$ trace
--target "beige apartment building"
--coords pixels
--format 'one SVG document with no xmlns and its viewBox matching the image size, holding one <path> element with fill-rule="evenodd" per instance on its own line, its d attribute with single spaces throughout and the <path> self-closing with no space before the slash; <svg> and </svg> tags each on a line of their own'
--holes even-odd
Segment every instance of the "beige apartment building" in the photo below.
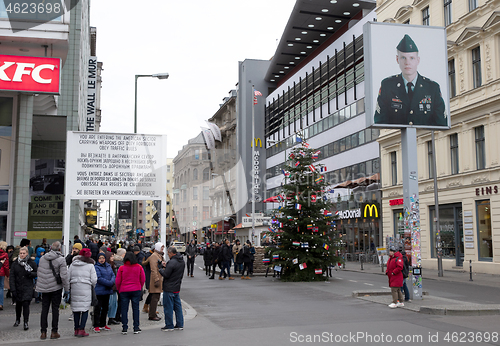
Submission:
<svg viewBox="0 0 500 346">
<path fill-rule="evenodd" d="M 377 21 L 416 25 L 445 26 L 447 31 L 449 84 L 451 119 L 451 127 L 448 131 L 435 131 L 435 148 L 441 236 L 443 249 L 443 269 L 462 268 L 467 269 L 471 260 L 474 271 L 486 273 L 497 273 L 500 266 L 500 112 L 500 1 L 470 0 L 377 0 Z M 401 135 L 399 130 L 383 130 L 379 139 L 381 153 L 383 221 L 384 236 L 397 236 L 402 230 L 400 218 L 403 208 L 401 201 L 403 195 L 401 155 Z M 418 157 L 418 172 L 420 203 L 422 266 L 431 270 L 437 268 L 435 241 L 436 232 L 433 172 L 432 167 L 433 148 L 431 144 L 431 131 L 420 129 L 417 133 Z"/>
</svg>

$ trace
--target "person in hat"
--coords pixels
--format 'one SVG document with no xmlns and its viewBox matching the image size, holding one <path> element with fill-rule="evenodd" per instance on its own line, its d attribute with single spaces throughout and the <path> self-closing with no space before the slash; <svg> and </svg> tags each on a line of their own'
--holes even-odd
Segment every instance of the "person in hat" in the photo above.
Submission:
<svg viewBox="0 0 500 346">
<path fill-rule="evenodd" d="M 92 254 L 91 250 L 89 248 L 85 248 L 80 251 L 79 255 L 74 258 L 69 268 L 68 273 L 70 285 L 71 299 L 71 308 L 73 313 L 74 325 L 74 335 L 77 337 L 85 337 L 90 335 L 85 332 L 85 328 L 91 306 L 92 298 L 92 286 L 95 286 L 97 282 L 97 276 L 95 268 L 95 261 L 91 258 Z"/>
<path fill-rule="evenodd" d="M 164 249 L 165 247 L 163 243 L 159 242 L 155 244 L 153 253 L 142 263 L 148 264 L 150 268 L 149 285 L 149 293 L 151 297 L 150 302 L 148 307 L 147 307 L 149 315 L 149 320 L 156 321 L 160 321 L 161 318 L 157 316 L 156 311 L 162 290 L 163 290 L 162 285 L 163 282 L 162 277 L 159 272 L 160 267 L 159 266 L 164 259 Z"/>
<path fill-rule="evenodd" d="M 420 125 L 437 126 L 446 126 L 448 122 L 444 101 L 442 97 L 439 84 L 419 74 L 417 70 L 420 60 L 418 47 L 408 34 L 405 35 L 396 47 L 397 51 L 396 60 L 401 70 L 401 74 L 391 76 L 383 80 L 379 91 L 374 119 L 374 124 Z"/>
<path fill-rule="evenodd" d="M 401 253 L 397 250 L 395 246 L 390 246 L 389 251 L 389 259 L 387 263 L 386 271 L 389 281 L 389 286 L 391 290 L 393 302 L 389 305 L 390 308 L 403 307 L 404 305 L 403 300 L 403 296 L 401 290 L 402 285 L 403 287 L 403 275 L 402 271 L 404 264 Z"/>
</svg>

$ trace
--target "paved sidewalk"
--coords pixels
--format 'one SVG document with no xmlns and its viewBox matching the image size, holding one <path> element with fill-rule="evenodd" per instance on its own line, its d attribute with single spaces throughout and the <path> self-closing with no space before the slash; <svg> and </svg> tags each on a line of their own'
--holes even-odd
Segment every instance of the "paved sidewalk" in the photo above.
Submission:
<svg viewBox="0 0 500 346">
<path fill-rule="evenodd" d="M 5 298 L 4 305 L 4 310 L 0 312 L 0 344 L 4 342 L 17 342 L 40 341 L 40 327 L 41 303 L 37 304 L 33 300 L 30 307 L 29 330 L 24 331 L 22 324 L 14 329 L 13 325 L 15 321 L 15 306 L 11 304 L 11 298 Z M 68 319 L 72 314 L 69 304 L 66 309 L 60 310 L 59 327 L 59 331 L 62 340 L 70 341 L 75 339 L 74 334 L 74 323 Z M 148 314 L 142 312 L 143 305 L 144 301 L 140 301 L 140 307 L 141 311 L 140 316 L 140 327 L 142 331 L 156 328 L 160 329 L 165 325 L 164 321 L 163 306 L 158 306 L 158 314 L 162 319 L 160 322 L 148 321 Z M 98 334 L 91 331 L 92 324 L 90 314 L 86 324 L 86 330 L 91 336 L 97 336 L 101 334 L 110 335 L 121 334 L 122 325 L 110 325 L 111 331 L 102 332 Z M 184 317 L 185 323 L 193 319 L 196 315 L 196 311 L 184 301 L 182 301 L 184 312 Z M 132 334 L 132 316 L 131 309 L 129 309 L 129 334 Z M 48 332 L 48 337 L 50 337 L 50 332 L 52 317 L 51 311 L 49 312 L 48 321 L 49 325 Z M 147 294 L 145 294 L 144 299 L 146 298 Z"/>
<path fill-rule="evenodd" d="M 443 277 L 439 277 L 437 270 L 432 270 L 423 268 L 423 280 L 427 279 L 444 281 L 466 283 L 474 285 L 481 285 L 485 286 L 498 287 L 500 283 L 500 275 L 473 273 L 472 276 L 473 281 L 470 281 L 470 274 L 468 270 L 470 268 L 464 266 L 464 269 L 450 270 L 445 270 L 443 273 Z M 343 270 L 385 275 L 385 266 L 383 271 L 379 264 L 363 263 L 363 270 L 361 270 L 360 262 L 347 262 Z"/>
<path fill-rule="evenodd" d="M 429 295 L 424 293 L 423 300 L 413 300 L 405 303 L 404 309 L 427 314 L 438 315 L 464 315 L 468 316 L 491 315 L 500 315 L 500 304 L 480 304 L 472 303 Z M 474 286 L 477 285 L 494 287 L 498 287 L 500 280 L 500 275 L 473 273 L 472 277 L 473 281 L 470 281 L 470 273 L 464 270 L 448 270 L 444 272 L 442 277 L 438 276 L 437 270 L 427 270 L 423 269 L 423 280 L 434 280 L 452 282 Z M 362 291 L 354 291 L 352 295 L 356 298 L 380 304 L 387 305 L 390 300 L 387 296 L 391 294 L 390 290 L 366 290 Z M 385 276 L 385 267 L 383 273 L 380 265 L 363 263 L 363 271 L 359 262 L 346 262 L 346 268 L 341 270 L 383 275 Z"/>
</svg>

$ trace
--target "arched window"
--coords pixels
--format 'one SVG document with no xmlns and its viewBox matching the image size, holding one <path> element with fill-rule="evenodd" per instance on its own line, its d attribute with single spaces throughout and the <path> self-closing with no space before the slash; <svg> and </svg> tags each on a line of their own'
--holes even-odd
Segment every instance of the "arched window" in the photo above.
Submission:
<svg viewBox="0 0 500 346">
<path fill-rule="evenodd" d="M 204 169 L 203 172 L 203 181 L 208 181 L 210 178 L 209 168 L 208 167 Z"/>
<path fill-rule="evenodd" d="M 195 167 L 193 170 L 193 180 L 196 180 L 194 181 L 198 180 L 198 171 Z"/>
</svg>

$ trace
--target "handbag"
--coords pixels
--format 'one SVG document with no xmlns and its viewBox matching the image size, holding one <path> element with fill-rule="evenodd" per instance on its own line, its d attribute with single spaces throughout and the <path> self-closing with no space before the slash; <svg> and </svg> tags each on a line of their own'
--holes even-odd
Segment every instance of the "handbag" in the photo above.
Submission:
<svg viewBox="0 0 500 346">
<path fill-rule="evenodd" d="M 95 292 L 95 288 L 92 284 L 91 286 L 91 296 L 92 294 L 91 301 L 91 306 L 96 306 L 98 305 L 98 301 L 97 296 Z"/>
<path fill-rule="evenodd" d="M 54 276 L 56 280 L 57 284 L 62 284 L 62 280 L 60 274 L 56 273 L 56 272 L 52 263 L 52 260 L 50 260 L 49 263 L 51 269 Z"/>
</svg>

